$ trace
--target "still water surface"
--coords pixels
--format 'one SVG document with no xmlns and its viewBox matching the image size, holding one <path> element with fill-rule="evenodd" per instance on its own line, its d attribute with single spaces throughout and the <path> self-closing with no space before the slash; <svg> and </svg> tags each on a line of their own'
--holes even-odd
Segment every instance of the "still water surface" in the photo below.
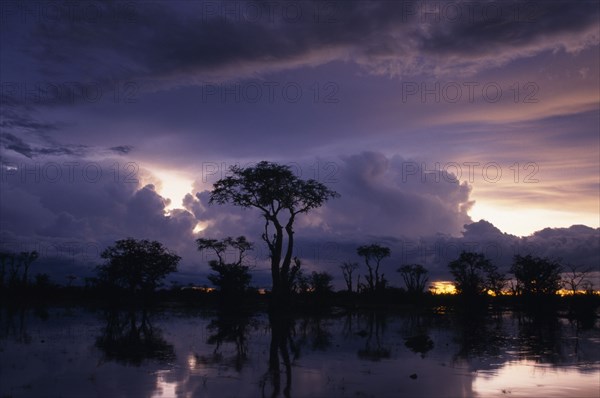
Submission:
<svg viewBox="0 0 600 398">
<path fill-rule="evenodd" d="M 0 312 L 0 397 L 259 397 L 263 396 L 326 397 L 600 397 L 600 326 L 597 321 L 583 326 L 559 317 L 535 318 L 518 313 L 508 312 L 469 317 L 443 312 L 426 314 L 369 312 L 299 317 L 290 320 L 274 319 L 263 313 L 234 317 L 214 312 L 166 311 L 93 311 L 76 308 L 53 308 L 41 310 L 24 309 Z"/>
</svg>

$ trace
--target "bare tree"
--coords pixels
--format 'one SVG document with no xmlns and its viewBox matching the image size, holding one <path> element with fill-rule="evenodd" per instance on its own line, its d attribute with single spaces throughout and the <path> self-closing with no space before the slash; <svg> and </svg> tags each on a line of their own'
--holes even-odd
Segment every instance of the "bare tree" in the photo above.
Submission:
<svg viewBox="0 0 600 398">
<path fill-rule="evenodd" d="M 593 283 L 586 278 L 593 269 L 589 267 L 584 268 L 584 267 L 580 265 L 569 264 L 566 266 L 567 272 L 562 273 L 562 279 L 564 286 L 568 288 L 572 293 L 573 295 L 577 294 L 579 290 L 585 290 L 585 287 L 589 286 Z"/>
<path fill-rule="evenodd" d="M 413 294 L 421 294 L 423 291 L 428 280 L 427 273 L 429 272 L 420 264 L 408 264 L 404 265 L 397 270 L 401 275 L 403 279 L 408 292 L 408 293 Z"/>
<path fill-rule="evenodd" d="M 355 262 L 344 262 L 340 267 L 342 271 L 345 282 L 347 286 L 348 292 L 352 292 L 353 288 L 353 273 L 359 268 L 359 264 Z"/>
</svg>

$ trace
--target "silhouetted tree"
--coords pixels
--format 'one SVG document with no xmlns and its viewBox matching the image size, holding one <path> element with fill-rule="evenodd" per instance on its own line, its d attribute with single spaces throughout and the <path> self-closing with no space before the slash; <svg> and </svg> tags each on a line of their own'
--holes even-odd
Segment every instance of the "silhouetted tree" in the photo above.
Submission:
<svg viewBox="0 0 600 398">
<path fill-rule="evenodd" d="M 324 295 L 332 291 L 332 287 L 331 283 L 333 279 L 333 276 L 326 272 L 319 272 L 313 271 L 310 276 L 310 287 L 313 293 L 317 295 Z"/>
<path fill-rule="evenodd" d="M 562 266 L 558 263 L 547 258 L 535 257 L 529 255 L 523 256 L 519 255 L 515 255 L 511 271 L 514 274 L 517 281 L 517 293 L 522 295 L 531 297 L 538 296 L 547 296 L 556 294 L 561 287 L 561 276 Z"/>
<path fill-rule="evenodd" d="M 101 254 L 101 258 L 108 260 L 105 264 L 97 267 L 98 278 L 102 283 L 111 287 L 123 288 L 132 292 L 141 291 L 147 293 L 152 293 L 169 273 L 176 272 L 181 257 L 171 252 L 158 241 L 138 240 L 131 238 L 116 241 L 114 245 L 107 248 Z"/>
<path fill-rule="evenodd" d="M 487 281 L 488 289 L 492 291 L 495 296 L 500 296 L 504 290 L 507 286 L 508 282 L 505 274 L 498 271 L 496 267 L 492 267 L 490 271 L 487 276 Z"/>
<path fill-rule="evenodd" d="M 318 296 L 322 296 L 332 291 L 331 281 L 333 280 L 333 276 L 326 272 L 318 272 L 314 271 L 310 274 L 306 275 L 301 269 L 299 269 L 293 285 L 293 292 L 301 294 L 312 293 Z"/>
<path fill-rule="evenodd" d="M 340 267 L 342 271 L 345 282 L 346 283 L 348 292 L 352 292 L 353 288 L 353 272 L 359 268 L 359 264 L 355 262 L 344 262 Z"/>
<path fill-rule="evenodd" d="M 456 284 L 456 289 L 458 293 L 467 296 L 474 296 L 486 294 L 490 287 L 490 275 L 497 272 L 497 268 L 481 253 L 477 253 L 462 251 L 459 258 L 449 263 L 450 272 L 454 277 Z"/>
<path fill-rule="evenodd" d="M 369 273 L 365 277 L 368 284 L 368 289 L 372 292 L 383 290 L 385 287 L 386 281 L 383 273 L 379 276 L 379 269 L 381 261 L 385 258 L 390 256 L 391 252 L 389 248 L 378 244 L 373 244 L 369 245 L 364 245 L 357 248 L 357 254 L 365 259 L 365 262 Z"/>
<path fill-rule="evenodd" d="M 245 236 L 240 236 L 235 239 L 228 237 L 222 240 L 208 239 L 201 238 L 196 240 L 199 251 L 207 250 L 211 250 L 217 255 L 218 259 L 209 261 L 209 266 L 217 274 L 210 274 L 208 278 L 219 290 L 223 296 L 231 298 L 240 296 L 247 290 L 251 280 L 251 276 L 249 272 L 249 267 L 242 264 L 248 250 L 252 250 L 253 244 L 246 239 Z M 235 262 L 226 263 L 226 252 L 228 248 L 232 248 L 237 251 Z"/>
<path fill-rule="evenodd" d="M 301 267 L 301 260 L 297 257 L 293 257 L 293 264 L 290 270 L 289 276 L 291 292 L 300 293 L 308 291 L 308 278 L 304 276 Z"/>
<path fill-rule="evenodd" d="M 567 272 L 563 272 L 562 278 L 564 286 L 570 290 L 574 296 L 581 290 L 587 290 L 586 288 L 592 284 L 587 278 L 588 274 L 593 270 L 589 267 L 585 268 L 579 265 L 570 264 L 566 266 Z"/>
<path fill-rule="evenodd" d="M 8 263 L 11 259 L 11 253 L 5 252 L 0 252 L 0 288 L 3 288 L 5 285 L 5 277 L 7 273 L 7 267 Z"/>
<path fill-rule="evenodd" d="M 260 210 L 265 220 L 265 226 L 262 238 L 266 243 L 270 252 L 273 302 L 283 306 L 287 305 L 293 282 L 291 273 L 294 245 L 294 233 L 293 224 L 298 215 L 319 207 L 329 199 L 340 196 L 334 191 L 329 189 L 323 184 L 312 179 L 303 180 L 294 175 L 289 166 L 263 161 L 252 167 L 242 168 L 238 166 L 231 166 L 230 171 L 231 175 L 216 182 L 211 193 L 209 203 L 223 204 L 228 203 L 245 208 L 253 207 Z"/>
<path fill-rule="evenodd" d="M 6 286 L 10 288 L 20 288 L 28 286 L 29 270 L 31 265 L 39 256 L 37 251 L 33 251 L 29 252 L 21 252 L 17 254 L 9 252 L 0 252 L 0 287 Z"/>
<path fill-rule="evenodd" d="M 421 294 L 423 291 L 428 280 L 427 273 L 429 272 L 422 265 L 418 264 L 408 264 L 402 266 L 397 270 L 401 275 L 403 279 L 408 293 L 411 294 Z"/>
<path fill-rule="evenodd" d="M 22 286 L 26 286 L 28 283 L 28 275 L 29 269 L 31 265 L 39 256 L 38 251 L 34 251 L 30 252 L 21 252 L 19 255 L 19 260 L 23 266 L 22 281 L 21 279 Z"/>
<path fill-rule="evenodd" d="M 44 273 L 39 273 L 35 275 L 34 280 L 35 280 L 34 284 L 35 288 L 41 290 L 50 288 L 52 285 L 49 275 Z"/>
</svg>

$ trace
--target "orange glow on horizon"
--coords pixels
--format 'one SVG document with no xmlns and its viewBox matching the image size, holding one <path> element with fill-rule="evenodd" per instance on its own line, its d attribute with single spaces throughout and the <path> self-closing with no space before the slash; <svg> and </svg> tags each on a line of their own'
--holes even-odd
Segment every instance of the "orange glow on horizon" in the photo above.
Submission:
<svg viewBox="0 0 600 398">
<path fill-rule="evenodd" d="M 563 297 L 566 296 L 570 296 L 574 295 L 573 291 L 569 289 L 560 288 L 562 289 L 558 290 L 556 294 L 557 294 Z M 580 289 L 576 291 L 576 295 L 590 294 L 585 290 Z M 594 290 L 590 292 L 595 295 L 600 295 L 600 290 Z"/>
<path fill-rule="evenodd" d="M 455 294 L 457 293 L 456 288 L 453 282 L 449 281 L 434 281 L 433 283 L 432 281 L 430 288 L 429 288 L 431 293 L 436 295 L 443 294 Z"/>
</svg>

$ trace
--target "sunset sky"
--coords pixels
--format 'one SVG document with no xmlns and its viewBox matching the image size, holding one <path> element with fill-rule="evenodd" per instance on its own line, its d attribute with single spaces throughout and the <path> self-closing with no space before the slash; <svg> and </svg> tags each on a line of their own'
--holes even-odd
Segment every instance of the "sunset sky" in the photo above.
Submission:
<svg viewBox="0 0 600 398">
<path fill-rule="evenodd" d="M 2 250 L 38 250 L 42 255 L 34 272 L 47 272 L 63 283 L 66 273 L 89 276 L 105 246 L 126 237 L 157 239 L 182 256 L 181 279 L 206 284 L 207 260 L 195 250 L 194 238 L 245 235 L 255 243 L 255 284 L 267 284 L 266 249 L 259 237 L 262 226 L 259 212 L 208 204 L 209 190 L 231 165 L 248 166 L 263 159 L 288 165 L 302 178 L 317 178 L 342 196 L 297 221 L 298 252 L 308 270 L 327 270 L 341 283 L 340 262 L 356 259 L 355 246 L 376 242 L 390 246 L 393 256 L 383 264 L 392 284 L 401 284 L 395 269 L 404 262 L 420 262 L 430 269 L 433 279 L 448 279 L 447 264 L 464 248 L 482 251 L 504 268 L 514 254 L 527 252 L 594 266 L 600 263 L 600 59 L 600 16 L 598 1 L 413 1 L 274 1 L 66 2 L 0 2 L 1 152 L 0 234 Z"/>
</svg>

